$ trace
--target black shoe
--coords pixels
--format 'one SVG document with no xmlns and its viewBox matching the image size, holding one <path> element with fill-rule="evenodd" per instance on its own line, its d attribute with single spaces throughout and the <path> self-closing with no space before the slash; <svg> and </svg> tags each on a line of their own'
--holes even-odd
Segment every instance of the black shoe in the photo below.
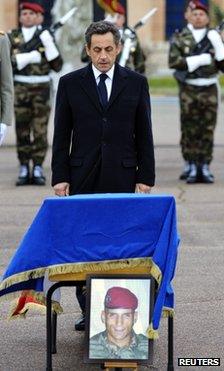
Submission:
<svg viewBox="0 0 224 371">
<path fill-rule="evenodd" d="M 21 165 L 20 167 L 19 174 L 18 178 L 16 182 L 16 186 L 21 186 L 30 184 L 29 171 L 29 166 L 27 165 Z"/>
<path fill-rule="evenodd" d="M 33 172 L 31 182 L 32 184 L 41 186 L 46 184 L 46 179 L 44 175 L 43 176 L 43 171 L 42 166 L 38 165 L 35 165 L 33 169 Z"/>
<path fill-rule="evenodd" d="M 186 183 L 191 184 L 193 184 L 197 182 L 197 178 L 198 172 L 197 167 L 193 162 L 191 165 L 191 169 L 189 174 L 187 178 L 186 179 Z"/>
<path fill-rule="evenodd" d="M 205 183 L 210 184 L 214 183 L 214 177 L 212 173 L 210 172 L 208 164 L 205 163 L 201 165 L 201 179 L 202 183 Z"/>
<path fill-rule="evenodd" d="M 183 171 L 179 177 L 180 180 L 186 180 L 189 175 L 189 174 L 191 170 L 191 163 L 190 163 L 186 161 L 184 166 L 184 170 Z"/>
<path fill-rule="evenodd" d="M 75 325 L 75 330 L 78 331 L 85 331 L 85 314 L 82 314 L 78 320 L 76 320 Z"/>
</svg>

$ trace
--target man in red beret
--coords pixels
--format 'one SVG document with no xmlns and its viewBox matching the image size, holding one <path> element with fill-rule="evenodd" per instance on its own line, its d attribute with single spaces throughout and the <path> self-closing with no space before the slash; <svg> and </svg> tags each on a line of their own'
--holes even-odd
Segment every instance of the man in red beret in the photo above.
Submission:
<svg viewBox="0 0 224 371">
<path fill-rule="evenodd" d="M 134 324 L 137 322 L 138 314 L 136 310 L 138 306 L 138 300 L 135 294 L 126 288 L 115 286 L 108 290 L 105 296 L 104 305 L 104 309 L 101 314 L 101 319 L 105 326 L 105 331 L 99 333 L 90 338 L 89 354 L 89 358 L 96 359 L 148 359 L 148 338 L 142 334 L 136 334 L 133 328 Z"/>
<path fill-rule="evenodd" d="M 176 70 L 174 75 L 178 82 L 180 91 L 179 95 L 180 99 L 181 123 L 181 141 L 180 141 L 183 158 L 185 162 L 184 170 L 180 176 L 180 180 L 185 180 L 187 184 L 194 184 L 199 182 L 209 184 L 214 183 L 214 177 L 209 167 L 213 157 L 213 150 L 214 132 L 217 120 L 218 94 L 217 85 L 218 81 L 217 76 L 220 69 L 224 73 L 224 46 L 221 37 L 217 31 L 209 28 L 209 8 L 200 1 L 191 1 L 188 6 L 191 10 L 190 19 L 190 26 L 185 27 L 181 32 L 175 34 L 172 39 L 169 54 L 169 67 Z"/>
<path fill-rule="evenodd" d="M 17 29 L 13 29 L 8 35 L 11 41 L 12 61 L 14 78 L 15 96 L 16 136 L 17 146 L 17 153 L 20 165 L 19 175 L 15 185 L 20 186 L 31 184 L 40 185 L 45 185 L 45 179 L 42 166 L 47 152 L 47 128 L 50 111 L 50 89 L 51 79 L 49 73 L 53 70 L 57 72 L 61 70 L 62 66 L 62 59 L 58 48 L 52 35 L 47 29 L 42 30 L 38 26 L 39 21 L 38 14 L 44 15 L 44 11 L 43 7 L 37 3 L 25 2 L 20 4 L 20 14 L 19 19 L 21 26 Z M 32 166 L 32 171 L 29 167 Z"/>
</svg>

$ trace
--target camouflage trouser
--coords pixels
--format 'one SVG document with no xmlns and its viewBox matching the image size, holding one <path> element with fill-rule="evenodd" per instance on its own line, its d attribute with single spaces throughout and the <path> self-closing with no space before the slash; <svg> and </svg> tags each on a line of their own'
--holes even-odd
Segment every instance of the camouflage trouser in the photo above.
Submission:
<svg viewBox="0 0 224 371">
<path fill-rule="evenodd" d="M 180 97 L 181 120 L 181 142 L 180 140 L 183 158 L 187 161 L 199 163 L 210 163 L 212 159 L 214 134 L 214 130 L 216 125 L 218 102 L 218 97 L 217 86 L 214 84 L 210 86 L 199 87 L 185 84 L 180 86 L 180 92 L 179 99 Z"/>
<path fill-rule="evenodd" d="M 15 82 L 15 106 L 16 126 L 17 148 L 18 158 L 21 164 L 28 164 L 31 159 L 34 165 L 41 164 L 43 163 L 46 153 L 48 144 L 47 141 L 47 127 L 50 111 L 49 101 L 50 93 L 50 87 L 48 83 L 38 84 L 33 84 L 19 83 Z"/>
</svg>

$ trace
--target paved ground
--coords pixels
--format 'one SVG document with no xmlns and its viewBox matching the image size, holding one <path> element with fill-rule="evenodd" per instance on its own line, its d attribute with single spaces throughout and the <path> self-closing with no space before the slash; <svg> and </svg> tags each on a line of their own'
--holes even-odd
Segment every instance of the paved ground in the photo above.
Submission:
<svg viewBox="0 0 224 371">
<path fill-rule="evenodd" d="M 175 370 L 178 370 L 177 363 L 177 357 L 221 357 L 221 367 L 208 367 L 209 370 L 224 370 L 224 300 L 223 296 L 224 278 L 224 251 L 223 247 L 224 235 L 224 122 L 223 112 L 221 112 L 215 138 L 216 143 L 212 168 L 216 178 L 215 185 L 187 185 L 177 180 L 180 172 L 182 163 L 178 143 L 179 138 L 178 109 L 177 100 L 173 98 L 157 98 L 152 100 L 154 134 L 156 147 L 157 183 L 153 192 L 157 194 L 171 194 L 175 196 L 177 205 L 178 225 L 181 241 L 177 270 L 174 282 L 176 298 L 175 335 Z M 50 159 L 50 151 L 46 160 L 45 167 L 48 179 L 48 185 L 44 187 L 29 186 L 24 188 L 15 188 L 14 183 L 17 173 L 17 162 L 14 147 L 1 147 L 0 152 L 0 274 L 2 274 L 22 237 L 32 221 L 44 198 L 53 194 L 49 185 L 50 173 L 49 167 Z M 3 302 L 0 307 L 0 332 L 1 336 L 0 357 L 0 371 L 40 371 L 45 369 L 45 316 L 38 313 L 31 313 L 26 320 L 5 321 L 9 308 L 9 303 Z M 73 294 L 74 289 L 64 288 L 62 292 L 62 301 L 65 313 L 59 317 L 58 354 L 54 356 L 54 370 L 100 370 L 98 365 L 83 365 L 84 335 L 74 332 L 73 327 L 74 320 L 79 316 L 79 310 Z M 154 369 L 160 371 L 166 370 L 167 356 L 167 322 L 164 318 L 161 323 L 159 340 L 154 343 Z M 203 370 L 206 368 L 182 367 L 179 370 Z M 8 143 L 13 142 L 13 135 L 11 131 L 8 137 Z M 147 369 L 141 366 L 140 370 Z"/>
</svg>

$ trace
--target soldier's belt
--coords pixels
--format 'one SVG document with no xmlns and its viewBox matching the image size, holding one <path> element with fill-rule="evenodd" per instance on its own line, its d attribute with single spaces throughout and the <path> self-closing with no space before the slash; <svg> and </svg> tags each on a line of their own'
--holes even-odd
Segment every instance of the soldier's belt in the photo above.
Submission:
<svg viewBox="0 0 224 371">
<path fill-rule="evenodd" d="M 202 78 L 190 79 L 186 79 L 185 82 L 186 83 L 190 85 L 199 86 L 208 86 L 214 84 L 216 84 L 218 81 L 217 77 L 213 77 L 211 78 Z"/>
<path fill-rule="evenodd" d="M 50 76 L 46 75 L 42 76 L 36 75 L 29 76 L 23 75 L 14 75 L 14 81 L 17 82 L 26 83 L 30 84 L 43 83 L 50 82 Z"/>
</svg>

